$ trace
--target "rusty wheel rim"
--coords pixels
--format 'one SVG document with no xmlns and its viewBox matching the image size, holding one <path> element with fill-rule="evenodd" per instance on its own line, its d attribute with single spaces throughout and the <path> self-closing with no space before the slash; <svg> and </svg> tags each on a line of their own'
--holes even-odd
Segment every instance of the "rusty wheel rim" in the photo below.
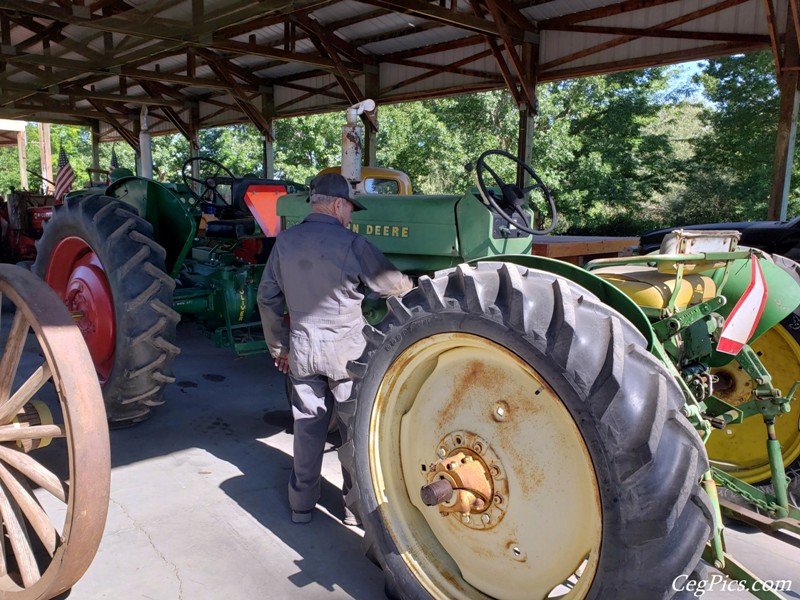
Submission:
<svg viewBox="0 0 800 600">
<path fill-rule="evenodd" d="M 433 335 L 412 345 L 392 364 L 381 382 L 371 416 L 369 447 L 373 488 L 384 525 L 406 564 L 424 588 L 435 597 L 563 598 L 571 600 L 586 597 L 598 564 L 602 534 L 599 491 L 588 450 L 578 429 L 559 397 L 530 365 L 505 348 L 486 339 L 460 332 Z M 492 498 L 472 512 L 440 514 L 447 506 L 425 506 L 420 497 L 420 488 L 452 458 L 467 454 L 472 465 L 480 463 L 489 478 Z"/>
<path fill-rule="evenodd" d="M 42 282 L 25 270 L 0 264 L 0 293 L 14 305 L 14 309 L 0 312 L 0 331 L 4 348 L 0 363 L 0 519 L 5 540 L 0 558 L 0 598 L 31 599 L 52 597 L 68 589 L 82 576 L 94 557 L 105 525 L 109 496 L 110 466 L 109 440 L 101 392 L 89 353 L 79 330 L 59 298 Z"/>
<path fill-rule="evenodd" d="M 767 431 L 762 418 L 751 417 L 736 425 L 730 425 L 723 430 L 714 430 L 706 445 L 710 460 L 718 467 L 749 483 L 756 483 L 769 479 L 771 472 L 766 442 Z M 786 328 L 779 324 L 764 333 L 752 346 L 767 370 L 773 377 L 772 385 L 787 394 L 794 382 L 800 380 L 800 345 Z M 737 405 L 749 400 L 753 390 L 753 382 L 737 362 L 733 362 L 712 372 L 721 380 L 715 389 L 715 394 L 730 404 Z M 795 408 L 790 413 L 778 416 L 775 421 L 776 432 L 781 445 L 784 466 L 788 466 L 800 457 L 800 422 Z"/>
</svg>

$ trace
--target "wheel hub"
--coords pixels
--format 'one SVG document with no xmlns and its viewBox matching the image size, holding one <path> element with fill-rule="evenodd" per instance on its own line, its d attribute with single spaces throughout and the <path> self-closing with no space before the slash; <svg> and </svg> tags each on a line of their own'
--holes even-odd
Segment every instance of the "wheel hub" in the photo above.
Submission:
<svg viewBox="0 0 800 600">
<path fill-rule="evenodd" d="M 445 482 L 449 487 L 449 493 L 440 494 L 441 501 L 437 502 L 439 512 L 444 518 L 453 515 L 465 527 L 481 530 L 493 528 L 503 519 L 508 503 L 508 482 L 500 459 L 486 440 L 474 433 L 462 430 L 448 434 L 437 444 L 436 455 L 442 458 L 429 465 L 422 465 L 421 470 L 427 482 L 423 489 L 432 489 L 430 485 L 439 485 L 439 489 L 447 490 L 445 486 L 436 482 Z"/>
<path fill-rule="evenodd" d="M 101 383 L 107 380 L 113 367 L 116 342 L 113 298 L 106 274 L 102 264 L 90 246 L 82 238 L 70 237 L 61 241 L 53 251 L 45 279 L 50 286 L 57 292 L 71 312 L 82 316 L 76 322 L 86 341 Z"/>
</svg>

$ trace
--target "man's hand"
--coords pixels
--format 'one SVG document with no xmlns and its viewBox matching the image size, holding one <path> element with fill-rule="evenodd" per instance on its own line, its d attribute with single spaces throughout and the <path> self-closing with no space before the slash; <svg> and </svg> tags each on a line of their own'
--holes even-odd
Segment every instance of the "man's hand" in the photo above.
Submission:
<svg viewBox="0 0 800 600">
<path fill-rule="evenodd" d="M 274 360 L 275 367 L 281 372 L 288 375 L 289 369 L 289 365 L 287 357 L 281 357 Z"/>
</svg>

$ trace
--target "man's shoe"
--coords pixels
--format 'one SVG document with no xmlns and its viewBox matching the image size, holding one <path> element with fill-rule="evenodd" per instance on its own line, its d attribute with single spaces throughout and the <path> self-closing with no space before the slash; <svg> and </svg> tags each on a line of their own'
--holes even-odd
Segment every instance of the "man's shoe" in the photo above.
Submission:
<svg viewBox="0 0 800 600">
<path fill-rule="evenodd" d="M 292 511 L 292 522 L 298 524 L 306 524 L 311 522 L 313 514 L 311 510 L 307 511 Z"/>
<path fill-rule="evenodd" d="M 361 521 L 348 507 L 344 507 L 344 513 L 345 515 L 343 520 L 343 524 L 350 526 L 361 526 Z"/>
</svg>

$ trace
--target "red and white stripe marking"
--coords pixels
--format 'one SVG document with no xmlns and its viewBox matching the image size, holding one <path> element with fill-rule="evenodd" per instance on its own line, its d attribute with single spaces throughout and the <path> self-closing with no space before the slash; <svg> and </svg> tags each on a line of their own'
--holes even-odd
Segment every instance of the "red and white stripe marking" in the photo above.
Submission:
<svg viewBox="0 0 800 600">
<path fill-rule="evenodd" d="M 755 256 L 751 256 L 751 281 L 748 287 L 735 306 L 726 321 L 723 327 L 717 350 L 721 352 L 734 355 L 738 354 L 744 345 L 749 341 L 753 334 L 764 310 L 768 294 L 766 283 L 759 261 Z"/>
</svg>

